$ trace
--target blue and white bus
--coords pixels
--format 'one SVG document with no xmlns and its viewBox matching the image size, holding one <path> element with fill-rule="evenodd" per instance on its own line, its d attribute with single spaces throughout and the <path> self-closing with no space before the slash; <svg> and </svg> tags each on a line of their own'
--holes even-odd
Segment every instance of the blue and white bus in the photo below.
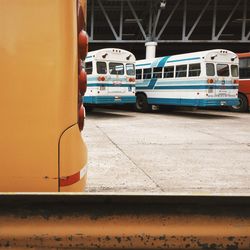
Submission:
<svg viewBox="0 0 250 250">
<path fill-rule="evenodd" d="M 83 99 L 85 106 L 88 108 L 98 105 L 128 104 L 130 103 L 135 104 L 136 99 L 135 94 L 135 56 L 130 52 L 125 50 L 112 48 L 108 48 L 106 49 L 102 49 L 90 52 L 87 55 L 85 63 L 85 69 L 87 73 L 87 90 Z"/>
<path fill-rule="evenodd" d="M 185 106 L 201 107 L 216 106 L 232 106 L 238 104 L 238 84 L 239 72 L 238 68 L 239 60 L 236 54 L 228 50 L 217 49 L 212 50 L 183 54 L 136 61 L 136 107 L 137 111 L 145 112 L 149 109 L 150 105 L 162 105 Z"/>
</svg>

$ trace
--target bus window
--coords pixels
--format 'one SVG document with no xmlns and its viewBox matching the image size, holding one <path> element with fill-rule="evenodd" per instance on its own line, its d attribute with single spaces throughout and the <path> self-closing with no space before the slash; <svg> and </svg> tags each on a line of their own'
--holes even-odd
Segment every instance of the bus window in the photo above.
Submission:
<svg viewBox="0 0 250 250">
<path fill-rule="evenodd" d="M 200 63 L 196 63 L 198 64 L 190 64 L 189 67 L 189 75 L 187 76 L 192 77 L 196 77 L 200 76 L 201 71 L 201 67 Z"/>
<path fill-rule="evenodd" d="M 231 73 L 232 77 L 238 77 L 239 76 L 238 71 L 238 66 L 236 65 L 231 65 Z"/>
<path fill-rule="evenodd" d="M 180 65 L 176 66 L 176 77 L 186 77 L 187 75 L 187 65 Z"/>
<path fill-rule="evenodd" d="M 126 71 L 127 75 L 135 75 L 135 68 L 134 64 L 126 64 Z"/>
<path fill-rule="evenodd" d="M 167 66 L 169 67 L 165 67 L 164 70 L 164 78 L 173 78 L 174 76 L 174 66 Z"/>
<path fill-rule="evenodd" d="M 250 58 L 240 58 L 240 62 L 239 60 L 240 66 L 240 79 L 249 79 L 250 77 Z"/>
<path fill-rule="evenodd" d="M 153 78 L 162 78 L 162 67 L 156 67 L 154 68 L 153 69 Z"/>
<path fill-rule="evenodd" d="M 106 62 L 97 62 L 96 66 L 97 64 L 97 73 L 100 74 L 106 74 L 107 72 L 107 67 Z"/>
<path fill-rule="evenodd" d="M 85 70 L 87 74 L 92 74 L 92 62 L 86 62 L 85 65 Z"/>
<path fill-rule="evenodd" d="M 121 63 L 109 63 L 109 70 L 110 74 L 115 75 L 123 75 L 124 73 L 124 65 Z"/>
<path fill-rule="evenodd" d="M 206 63 L 206 72 L 207 76 L 214 76 L 215 74 L 215 68 L 213 63 Z"/>
<path fill-rule="evenodd" d="M 136 69 L 136 79 L 141 79 L 142 77 L 142 69 Z"/>
<path fill-rule="evenodd" d="M 143 71 L 143 79 L 151 79 L 152 69 L 153 68 L 145 68 Z"/>
<path fill-rule="evenodd" d="M 217 64 L 217 75 L 220 76 L 229 76 L 229 65 L 227 64 Z"/>
</svg>

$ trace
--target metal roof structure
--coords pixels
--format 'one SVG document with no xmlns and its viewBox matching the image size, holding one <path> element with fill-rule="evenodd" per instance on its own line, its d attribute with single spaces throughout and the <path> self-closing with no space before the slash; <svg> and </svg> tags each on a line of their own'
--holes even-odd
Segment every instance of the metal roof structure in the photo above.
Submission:
<svg viewBox="0 0 250 250">
<path fill-rule="evenodd" d="M 143 44 L 149 41 L 156 41 L 159 49 L 170 45 L 171 48 L 179 48 L 185 44 L 185 47 L 193 51 L 195 46 L 208 48 L 216 47 L 237 48 L 241 51 L 245 51 L 250 50 L 250 0 L 88 0 L 88 30 L 91 46 L 98 47 L 102 45 L 107 46 L 119 46 L 125 48 L 140 47 L 136 44 Z"/>
</svg>

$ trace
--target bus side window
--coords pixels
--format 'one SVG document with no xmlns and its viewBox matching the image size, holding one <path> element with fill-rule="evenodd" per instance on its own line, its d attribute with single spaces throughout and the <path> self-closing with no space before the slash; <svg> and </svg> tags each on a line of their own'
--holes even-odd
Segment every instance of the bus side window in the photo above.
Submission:
<svg viewBox="0 0 250 250">
<path fill-rule="evenodd" d="M 166 66 L 168 67 L 164 67 L 164 78 L 173 78 L 174 76 L 174 66 Z"/>
<path fill-rule="evenodd" d="M 126 71 L 127 75 L 134 76 L 135 74 L 135 68 L 134 64 L 126 64 Z"/>
<path fill-rule="evenodd" d="M 201 71 L 201 67 L 200 63 L 195 63 L 197 64 L 190 64 L 189 67 L 189 75 L 187 76 L 192 77 L 196 77 L 200 76 Z"/>
<path fill-rule="evenodd" d="M 180 65 L 176 66 L 176 75 L 177 79 L 179 77 L 186 77 L 187 75 L 187 65 Z"/>
<path fill-rule="evenodd" d="M 136 79 L 141 79 L 142 77 L 142 69 L 136 69 Z"/>
<path fill-rule="evenodd" d="M 92 74 L 92 68 L 93 70 L 92 62 L 86 62 L 85 65 L 85 70 L 87 74 Z"/>
<path fill-rule="evenodd" d="M 100 74 L 107 74 L 107 67 L 106 62 L 98 62 L 96 63 L 97 69 L 97 73 Z"/>
<path fill-rule="evenodd" d="M 240 67 L 239 71 L 240 75 L 240 79 L 246 79 L 250 78 L 250 58 L 240 58 L 239 65 L 239 69 Z"/>
<path fill-rule="evenodd" d="M 209 76 L 214 76 L 215 74 L 215 68 L 213 63 L 206 63 L 206 75 Z"/>
<path fill-rule="evenodd" d="M 143 71 L 143 79 L 151 79 L 152 72 L 152 68 L 145 68 Z"/>
<path fill-rule="evenodd" d="M 157 67 L 153 68 L 153 77 L 151 78 L 162 78 L 162 67 Z"/>
<path fill-rule="evenodd" d="M 239 75 L 238 65 L 231 65 L 231 73 L 232 77 L 238 77 Z"/>
</svg>

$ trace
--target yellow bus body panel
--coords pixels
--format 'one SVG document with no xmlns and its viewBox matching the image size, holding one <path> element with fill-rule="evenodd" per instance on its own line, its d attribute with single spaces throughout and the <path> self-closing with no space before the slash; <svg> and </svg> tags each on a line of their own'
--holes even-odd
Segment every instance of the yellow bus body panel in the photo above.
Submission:
<svg viewBox="0 0 250 250">
<path fill-rule="evenodd" d="M 59 191 L 59 141 L 62 134 L 70 127 L 77 123 L 78 74 L 77 49 L 77 21 L 76 0 L 0 0 L 0 74 L 1 78 L 0 105 L 1 122 L 0 127 L 0 167 L 1 171 L 0 192 L 14 192 Z M 83 163 L 77 167 L 81 170 Z M 76 167 L 71 171 L 74 172 Z"/>
<path fill-rule="evenodd" d="M 60 191 L 66 192 L 67 191 L 76 191 L 80 192 L 83 191 L 83 187 L 86 183 L 87 168 L 86 164 L 87 160 L 87 150 L 86 146 L 79 135 L 80 133 L 78 126 L 79 125 L 75 125 L 68 129 L 62 136 L 60 142 L 60 177 L 62 178 L 70 176 L 79 172 L 79 166 L 81 166 L 82 173 L 84 173 L 80 181 L 68 186 L 60 187 Z"/>
</svg>

